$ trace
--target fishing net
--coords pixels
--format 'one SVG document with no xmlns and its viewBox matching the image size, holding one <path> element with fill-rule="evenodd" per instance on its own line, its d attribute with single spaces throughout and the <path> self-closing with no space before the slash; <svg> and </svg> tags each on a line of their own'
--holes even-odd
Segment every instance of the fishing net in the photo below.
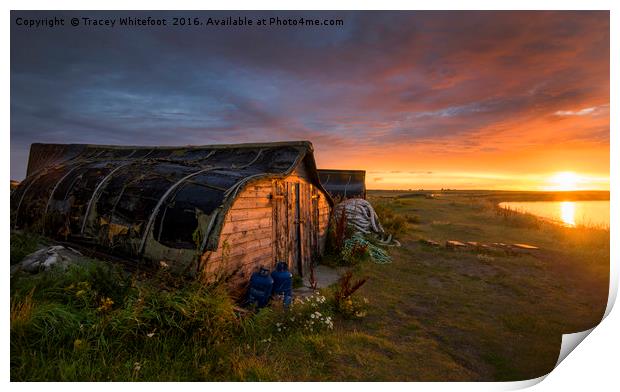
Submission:
<svg viewBox="0 0 620 392">
<path fill-rule="evenodd" d="M 345 261 L 352 262 L 361 251 L 368 255 L 372 261 L 378 264 L 392 263 L 392 259 L 387 252 L 364 238 L 363 233 L 357 232 L 344 242 L 343 247 L 341 251 L 341 255 Z"/>
</svg>

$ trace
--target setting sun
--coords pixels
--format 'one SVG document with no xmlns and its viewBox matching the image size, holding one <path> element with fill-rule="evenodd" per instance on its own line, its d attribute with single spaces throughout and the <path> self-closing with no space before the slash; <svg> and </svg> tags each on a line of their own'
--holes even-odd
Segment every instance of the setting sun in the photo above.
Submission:
<svg viewBox="0 0 620 392">
<path fill-rule="evenodd" d="M 579 183 L 583 181 L 582 177 L 573 172 L 560 172 L 551 177 L 550 182 L 552 184 L 549 188 L 554 190 L 563 191 L 570 191 L 579 189 Z"/>
</svg>

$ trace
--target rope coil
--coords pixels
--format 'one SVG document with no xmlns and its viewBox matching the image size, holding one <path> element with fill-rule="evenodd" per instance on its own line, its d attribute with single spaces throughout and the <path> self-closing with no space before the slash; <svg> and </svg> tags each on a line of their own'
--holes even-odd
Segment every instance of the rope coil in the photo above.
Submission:
<svg viewBox="0 0 620 392">
<path fill-rule="evenodd" d="M 392 261 L 387 252 L 366 239 L 364 235 L 370 235 L 376 238 L 375 243 L 385 246 L 400 246 L 399 242 L 393 238 L 391 234 L 386 233 L 380 223 L 379 218 L 371 204 L 368 200 L 354 198 L 345 200 L 335 206 L 333 218 L 338 222 L 345 213 L 347 225 L 355 231 L 352 237 L 346 240 L 343 247 L 343 254 L 345 257 L 349 256 L 357 246 L 362 246 L 368 249 L 368 253 L 374 262 L 380 264 L 390 263 Z"/>
</svg>

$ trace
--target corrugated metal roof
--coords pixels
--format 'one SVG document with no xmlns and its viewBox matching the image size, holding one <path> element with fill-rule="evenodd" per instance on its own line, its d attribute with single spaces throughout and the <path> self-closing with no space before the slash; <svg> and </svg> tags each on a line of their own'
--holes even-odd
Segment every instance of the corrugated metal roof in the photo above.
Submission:
<svg viewBox="0 0 620 392">
<path fill-rule="evenodd" d="M 133 257 L 188 259 L 207 249 L 216 250 L 225 213 L 235 199 L 237 193 L 250 181 L 268 177 L 287 176 L 301 161 L 305 162 L 316 186 L 322 189 L 316 172 L 312 144 L 306 141 L 275 143 L 168 147 L 32 144 L 27 177 L 11 195 L 12 218 L 14 226 L 82 243 L 89 243 L 109 249 L 113 249 L 113 253 Z"/>
</svg>

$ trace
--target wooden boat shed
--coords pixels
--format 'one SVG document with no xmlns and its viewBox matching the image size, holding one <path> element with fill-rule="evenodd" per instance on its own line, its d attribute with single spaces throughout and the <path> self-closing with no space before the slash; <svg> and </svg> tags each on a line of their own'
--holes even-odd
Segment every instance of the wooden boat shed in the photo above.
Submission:
<svg viewBox="0 0 620 392">
<path fill-rule="evenodd" d="M 27 175 L 11 196 L 12 227 L 36 232 L 67 242 L 94 248 L 106 253 L 151 266 L 163 265 L 175 271 L 202 275 L 207 280 L 226 275 L 231 281 L 246 282 L 258 266 L 273 267 L 277 261 L 287 261 L 292 272 L 303 276 L 308 273 L 310 266 L 323 252 L 333 200 L 320 184 L 310 141 L 276 143 L 163 147 L 109 146 L 74 144 L 32 144 L 30 152 Z"/>
<path fill-rule="evenodd" d="M 365 170 L 347 170 L 325 169 L 319 169 L 318 172 L 321 183 L 334 199 L 338 200 L 342 200 L 350 198 L 366 198 L 365 174 Z"/>
</svg>

